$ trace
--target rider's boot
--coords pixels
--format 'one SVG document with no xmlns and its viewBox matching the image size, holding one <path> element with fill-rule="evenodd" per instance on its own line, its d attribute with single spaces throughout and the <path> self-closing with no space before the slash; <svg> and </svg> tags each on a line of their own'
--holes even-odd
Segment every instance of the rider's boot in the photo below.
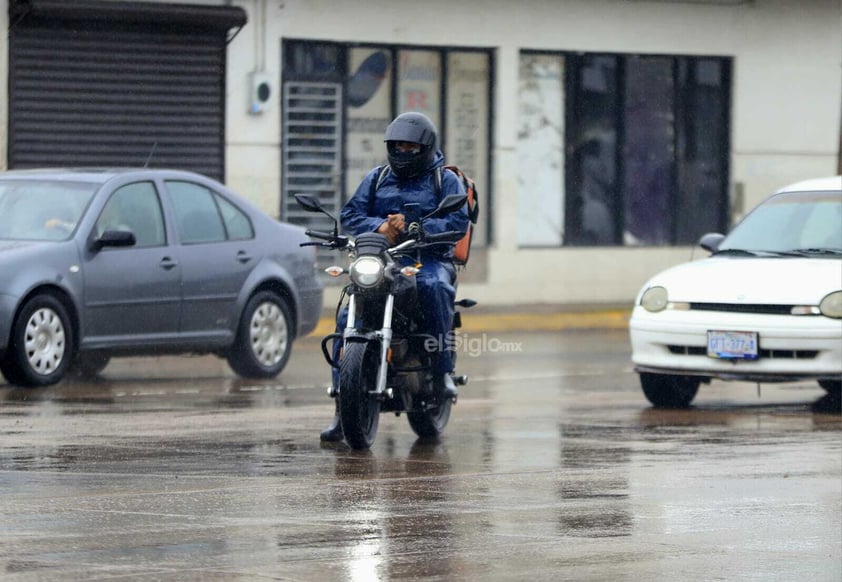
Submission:
<svg viewBox="0 0 842 582">
<path fill-rule="evenodd" d="M 436 380 L 437 387 L 441 392 L 445 399 L 456 399 L 458 396 L 458 391 L 456 387 L 451 374 L 450 373 L 446 373 L 439 376 Z"/>
<path fill-rule="evenodd" d="M 320 440 L 324 442 L 335 442 L 343 440 L 344 436 L 340 421 L 339 410 L 339 402 L 338 397 L 335 397 L 335 414 L 329 426 L 320 433 Z"/>
</svg>

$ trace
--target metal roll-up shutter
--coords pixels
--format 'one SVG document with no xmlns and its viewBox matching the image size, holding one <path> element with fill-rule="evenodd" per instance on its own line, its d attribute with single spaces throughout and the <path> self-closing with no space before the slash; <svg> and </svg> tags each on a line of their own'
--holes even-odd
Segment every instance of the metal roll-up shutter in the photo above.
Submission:
<svg viewBox="0 0 842 582">
<path fill-rule="evenodd" d="M 176 22 L 155 22 L 166 18 L 165 5 L 158 5 L 158 13 L 144 12 L 142 20 L 122 11 L 115 20 L 69 18 L 45 8 L 39 13 L 21 16 L 10 28 L 9 168 L 102 166 L 165 167 L 192 170 L 220 180 L 224 179 L 224 106 L 227 27 L 217 25 L 210 27 L 189 24 L 189 15 L 180 14 Z"/>
</svg>

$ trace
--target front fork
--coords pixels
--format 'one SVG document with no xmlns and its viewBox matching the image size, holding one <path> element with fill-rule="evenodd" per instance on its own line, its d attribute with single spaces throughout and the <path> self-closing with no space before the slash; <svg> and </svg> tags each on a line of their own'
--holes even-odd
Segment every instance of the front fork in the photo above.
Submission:
<svg viewBox="0 0 842 582">
<path fill-rule="evenodd" d="M 387 392 L 388 362 L 388 354 L 392 339 L 392 323 L 394 303 L 394 295 L 390 293 L 386 297 L 386 302 L 384 307 L 383 322 L 381 330 L 373 334 L 380 344 L 380 353 L 379 364 L 376 387 L 370 392 L 379 396 Z M 348 309 L 348 318 L 347 323 L 343 337 L 343 341 L 347 342 L 351 336 L 355 335 L 356 317 L 356 295 L 350 295 Z"/>
</svg>

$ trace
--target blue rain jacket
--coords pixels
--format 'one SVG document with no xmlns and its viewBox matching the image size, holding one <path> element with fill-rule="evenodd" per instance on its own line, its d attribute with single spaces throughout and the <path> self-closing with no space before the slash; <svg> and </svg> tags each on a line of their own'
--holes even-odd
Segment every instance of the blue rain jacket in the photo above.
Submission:
<svg viewBox="0 0 842 582">
<path fill-rule="evenodd" d="M 386 220 L 388 215 L 404 213 L 403 205 L 407 203 L 419 203 L 419 217 L 427 214 L 435 209 L 443 197 L 452 194 L 465 194 L 464 187 L 456 175 L 448 171 L 443 171 L 441 193 L 436 192 L 434 168 L 444 166 L 444 158 L 442 152 L 437 152 L 429 168 L 422 174 L 414 178 L 402 180 L 389 171 L 376 191 L 373 205 L 370 196 L 373 184 L 378 179 L 379 168 L 372 169 L 362 181 L 355 193 L 342 209 L 340 217 L 343 228 L 349 233 L 355 236 L 365 232 L 374 232 Z M 466 232 L 469 224 L 467 204 L 460 209 L 444 217 L 431 219 L 424 222 L 424 228 L 427 233 L 434 234 L 449 231 Z M 452 256 L 452 245 L 438 245 L 425 251 L 421 259 L 450 260 Z M 412 220 L 407 215 L 407 224 Z"/>
</svg>

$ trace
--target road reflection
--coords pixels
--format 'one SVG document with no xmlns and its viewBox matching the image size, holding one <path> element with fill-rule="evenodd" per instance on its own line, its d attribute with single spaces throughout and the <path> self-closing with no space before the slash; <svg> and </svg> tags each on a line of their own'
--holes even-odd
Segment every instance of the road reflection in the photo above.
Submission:
<svg viewBox="0 0 842 582">
<path fill-rule="evenodd" d="M 452 470 L 447 446 L 437 439 L 417 439 L 407 453 L 399 451 L 394 441 L 387 439 L 385 455 L 336 447 L 334 470 L 336 480 L 331 486 L 331 504 L 346 516 L 342 537 L 347 557 L 347 580 L 366 581 L 377 579 L 397 579 L 405 577 L 421 577 L 452 578 L 455 572 L 447 548 L 455 544 L 455 535 L 451 513 L 446 510 L 450 498 L 459 494 L 449 476 Z M 431 548 L 441 548 L 442 552 L 434 558 L 421 562 L 408 558 L 422 553 L 429 555 Z"/>
</svg>

